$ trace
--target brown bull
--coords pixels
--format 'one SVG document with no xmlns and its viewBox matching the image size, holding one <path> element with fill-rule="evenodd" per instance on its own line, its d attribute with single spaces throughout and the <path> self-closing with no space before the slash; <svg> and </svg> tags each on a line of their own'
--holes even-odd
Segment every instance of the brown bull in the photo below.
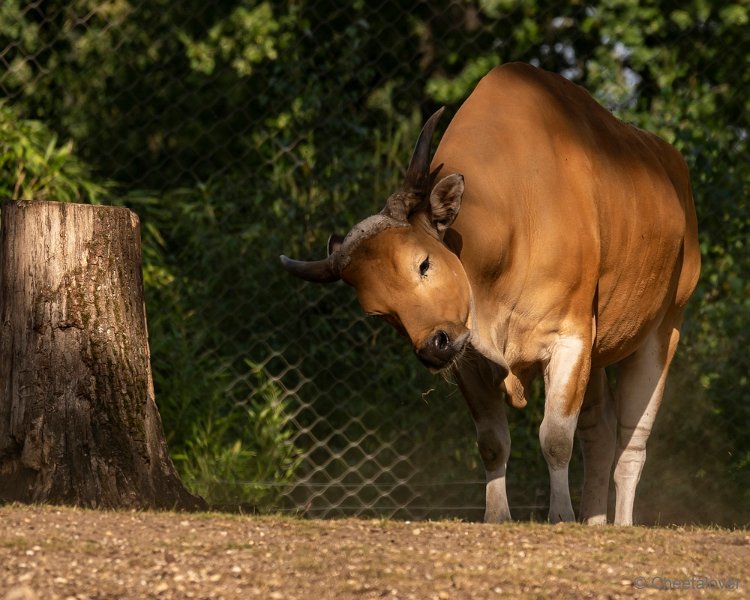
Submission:
<svg viewBox="0 0 750 600">
<path fill-rule="evenodd" d="M 357 224 L 344 239 L 331 236 L 328 259 L 306 263 L 281 257 L 286 270 L 309 281 L 328 282 L 341 279 L 354 287 L 364 312 L 382 316 L 407 336 L 421 361 L 433 370 L 452 368 L 475 421 L 479 449 L 487 474 L 485 521 L 509 520 L 505 480 L 510 441 L 502 393 L 514 407 L 524 407 L 529 383 L 538 373 L 544 376 L 546 402 L 539 434 L 551 481 L 549 520 L 574 520 L 568 485 L 568 466 L 576 430 L 582 443 L 585 472 L 580 519 L 591 524 L 606 523 L 608 486 L 613 461 L 616 490 L 615 524 L 631 524 L 635 491 L 646 456 L 645 445 L 662 398 L 667 371 L 677 346 L 683 310 L 696 285 L 700 268 L 696 218 L 687 167 L 679 153 L 660 138 L 617 120 L 581 88 L 559 76 L 522 64 L 510 64 L 493 69 L 479 84 L 452 120 L 429 167 L 430 142 L 440 110 L 427 121 L 418 141 L 402 189 L 391 196 L 382 212 Z M 616 390 L 611 394 L 604 367 L 618 365 Z"/>
</svg>

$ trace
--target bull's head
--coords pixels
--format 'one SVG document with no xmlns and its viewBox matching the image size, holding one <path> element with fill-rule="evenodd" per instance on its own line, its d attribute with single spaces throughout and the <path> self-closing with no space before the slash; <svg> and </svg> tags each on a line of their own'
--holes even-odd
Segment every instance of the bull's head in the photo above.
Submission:
<svg viewBox="0 0 750 600">
<path fill-rule="evenodd" d="M 418 357 L 429 368 L 440 371 L 459 357 L 469 342 L 472 298 L 470 285 L 460 260 L 443 242 L 444 235 L 458 214 L 464 187 L 463 175 L 450 174 L 433 185 L 441 167 L 430 173 L 431 138 L 442 111 L 442 107 L 424 125 L 416 145 L 401 189 L 390 196 L 381 212 L 360 222 L 344 238 L 334 235 L 328 240 L 328 258 L 316 261 L 297 261 L 281 255 L 282 265 L 294 275 L 312 282 L 331 282 L 341 279 L 355 288 L 359 302 L 366 313 L 383 317 L 409 339 Z"/>
</svg>

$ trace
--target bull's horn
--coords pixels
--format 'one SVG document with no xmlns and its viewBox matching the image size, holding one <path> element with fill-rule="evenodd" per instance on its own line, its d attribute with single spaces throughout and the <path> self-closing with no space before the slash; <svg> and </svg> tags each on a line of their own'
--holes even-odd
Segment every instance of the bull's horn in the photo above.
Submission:
<svg viewBox="0 0 750 600">
<path fill-rule="evenodd" d="M 429 169 L 431 158 L 431 142 L 437 122 L 446 107 L 442 107 L 427 120 L 422 129 L 411 158 L 401 190 L 391 195 L 387 201 L 382 213 L 401 221 L 407 221 L 410 212 L 429 194 L 432 181 Z"/>
<path fill-rule="evenodd" d="M 424 195 L 429 192 L 430 174 L 429 169 L 431 157 L 431 143 L 436 125 L 446 107 L 441 107 L 427 120 L 422 129 L 419 137 L 414 149 L 406 174 L 403 186 L 403 191 L 419 195 Z"/>
<path fill-rule="evenodd" d="M 334 282 L 340 279 L 340 276 L 332 255 L 325 259 L 314 261 L 300 261 L 292 259 L 282 254 L 280 258 L 282 265 L 287 271 L 296 276 L 307 281 L 319 283 L 325 283 Z"/>
</svg>

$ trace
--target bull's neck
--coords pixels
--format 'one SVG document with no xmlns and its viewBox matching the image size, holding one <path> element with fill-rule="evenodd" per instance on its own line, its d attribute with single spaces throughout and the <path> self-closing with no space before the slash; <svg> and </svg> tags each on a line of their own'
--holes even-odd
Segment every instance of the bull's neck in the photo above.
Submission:
<svg viewBox="0 0 750 600">
<path fill-rule="evenodd" d="M 505 359 L 505 342 L 507 335 L 510 311 L 503 293 L 503 271 L 506 265 L 499 259 L 508 248 L 497 247 L 500 239 L 510 239 L 510 235 L 503 230 L 500 235 L 489 239 L 485 236 L 472 235 L 472 230 L 464 231 L 459 225 L 447 231 L 444 240 L 445 245 L 459 257 L 471 290 L 470 323 L 469 327 L 472 332 L 472 343 L 479 352 L 491 360 L 502 364 Z"/>
<path fill-rule="evenodd" d="M 477 351 L 492 361 L 499 364 L 505 364 L 504 346 L 506 323 L 504 319 L 499 319 L 497 308 L 488 310 L 488 306 L 492 304 L 480 293 L 470 278 L 471 293 L 470 320 L 469 327 L 472 333 L 472 344 Z"/>
</svg>

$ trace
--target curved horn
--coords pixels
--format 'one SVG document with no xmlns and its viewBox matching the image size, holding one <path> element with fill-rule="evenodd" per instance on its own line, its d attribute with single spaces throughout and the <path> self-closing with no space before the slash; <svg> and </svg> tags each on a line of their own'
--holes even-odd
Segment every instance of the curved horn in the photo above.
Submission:
<svg viewBox="0 0 750 600">
<path fill-rule="evenodd" d="M 307 281 L 319 283 L 325 283 L 334 282 L 340 279 L 340 276 L 335 261 L 333 254 L 325 259 L 314 261 L 300 261 L 292 259 L 284 255 L 280 256 L 281 264 L 287 271 L 296 276 Z"/>
<path fill-rule="evenodd" d="M 429 169 L 431 156 L 431 143 L 436 125 L 446 107 L 441 107 L 427 120 L 422 129 L 419 137 L 414 149 L 402 188 L 404 192 L 420 195 L 424 195 L 429 191 L 430 175 Z"/>
<path fill-rule="evenodd" d="M 430 164 L 431 142 L 437 122 L 446 107 L 441 107 L 427 120 L 422 129 L 411 158 L 401 190 L 391 195 L 387 201 L 385 208 L 381 212 L 397 220 L 406 221 L 410 212 L 428 195 L 432 181 L 429 169 Z"/>
</svg>

